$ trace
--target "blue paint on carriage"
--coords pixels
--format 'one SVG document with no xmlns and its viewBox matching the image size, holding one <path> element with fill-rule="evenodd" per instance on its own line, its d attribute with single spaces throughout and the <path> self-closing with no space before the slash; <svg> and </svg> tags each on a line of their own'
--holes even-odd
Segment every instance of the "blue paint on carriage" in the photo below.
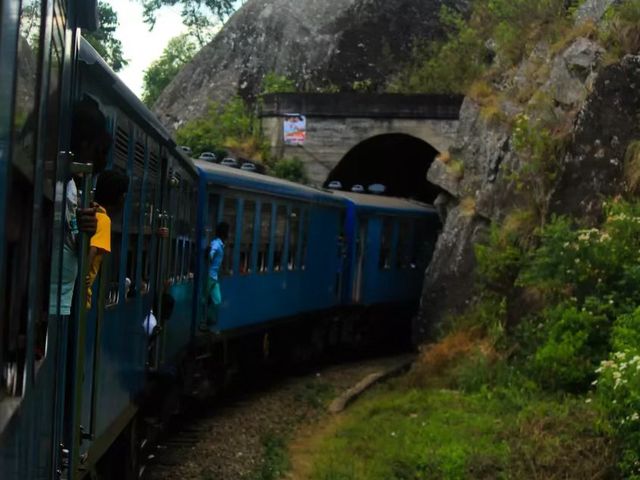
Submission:
<svg viewBox="0 0 640 480">
<path fill-rule="evenodd" d="M 340 264 L 336 251 L 336 232 L 339 231 L 340 210 L 324 207 L 309 209 L 308 251 L 303 270 L 300 265 L 294 270 L 271 271 L 260 273 L 237 274 L 221 278 L 221 287 L 223 302 L 220 308 L 218 328 L 223 332 L 300 314 L 334 307 L 340 303 L 340 297 L 336 289 L 336 277 Z"/>
</svg>

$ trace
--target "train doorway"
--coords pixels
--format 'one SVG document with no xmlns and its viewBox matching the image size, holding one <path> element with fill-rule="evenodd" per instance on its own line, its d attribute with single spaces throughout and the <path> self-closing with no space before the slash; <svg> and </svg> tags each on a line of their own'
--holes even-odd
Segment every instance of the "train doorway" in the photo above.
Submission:
<svg viewBox="0 0 640 480">
<path fill-rule="evenodd" d="M 426 178 L 427 171 L 438 153 L 434 147 L 421 139 L 405 134 L 385 134 L 372 137 L 358 144 L 350 150 L 330 173 L 323 186 L 328 187 L 331 182 L 339 182 L 343 190 L 350 191 L 356 185 L 362 185 L 365 191 L 372 185 L 379 184 L 385 187 L 384 194 L 398 197 L 413 198 L 428 203 L 432 203 L 440 192 L 440 188 L 428 182 Z"/>
</svg>

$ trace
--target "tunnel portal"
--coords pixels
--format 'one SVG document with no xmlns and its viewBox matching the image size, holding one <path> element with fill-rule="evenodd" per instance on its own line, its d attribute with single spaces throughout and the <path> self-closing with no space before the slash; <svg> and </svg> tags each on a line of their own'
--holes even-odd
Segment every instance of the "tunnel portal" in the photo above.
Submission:
<svg viewBox="0 0 640 480">
<path fill-rule="evenodd" d="M 383 134 L 366 139 L 351 149 L 330 173 L 323 186 L 328 187 L 331 181 L 340 181 L 343 190 L 350 191 L 354 185 L 359 184 L 366 188 L 373 184 L 383 184 L 386 188 L 384 195 L 399 197 L 411 198 L 428 203 L 433 203 L 437 195 L 441 192 L 440 188 L 428 182 L 426 178 L 427 171 L 439 152 L 429 144 L 424 141 L 412 136 L 404 134 Z"/>
</svg>

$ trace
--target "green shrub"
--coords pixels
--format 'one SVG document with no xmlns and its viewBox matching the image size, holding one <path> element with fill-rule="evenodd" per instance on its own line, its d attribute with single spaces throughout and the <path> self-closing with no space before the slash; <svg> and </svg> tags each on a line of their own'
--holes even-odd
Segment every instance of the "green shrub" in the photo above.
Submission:
<svg viewBox="0 0 640 480">
<path fill-rule="evenodd" d="M 295 81 L 283 75 L 279 75 L 274 72 L 270 72 L 264 76 L 262 84 L 261 94 L 282 93 L 289 93 L 297 91 L 297 89 Z"/>
<path fill-rule="evenodd" d="M 177 144 L 190 146 L 195 157 L 204 151 L 219 151 L 227 147 L 235 149 L 248 158 L 259 160 L 264 160 L 267 155 L 267 149 L 258 127 L 256 117 L 248 105 L 239 97 L 234 97 L 223 105 L 213 102 L 210 105 L 206 115 L 188 122 L 177 130 L 176 134 Z"/>
<path fill-rule="evenodd" d="M 640 283 L 640 204 L 623 201 L 612 201 L 604 204 L 605 221 L 599 228 L 577 229 L 568 218 L 554 218 L 541 231 L 540 247 L 531 253 L 517 281 L 520 286 L 534 286 L 546 292 L 549 297 L 561 301 L 575 298 L 581 308 L 586 298 L 591 296 L 599 298 L 608 309 L 607 315 L 612 322 L 617 316 L 632 311 L 640 302 L 640 292 L 637 287 Z"/>
<path fill-rule="evenodd" d="M 541 385 L 553 389 L 560 389 L 570 391 L 582 391 L 586 389 L 594 377 L 594 370 L 601 360 L 606 357 L 608 350 L 608 328 L 609 322 L 606 316 L 587 307 L 578 310 L 575 304 L 565 303 L 548 309 L 545 314 L 546 338 L 532 359 L 534 372 Z"/>
<path fill-rule="evenodd" d="M 599 375 L 598 380 L 593 384 L 597 384 L 597 397 L 603 409 L 609 418 L 619 445 L 619 467 L 625 479 L 640 480 L 640 344 L 636 343 L 632 347 L 621 351 L 615 351 L 608 360 L 603 361 L 596 371 Z M 623 344 L 627 345 L 637 340 L 640 335 L 640 312 L 637 311 L 632 315 L 620 320 L 625 326 L 617 325 L 614 329 L 614 344 Z"/>
<path fill-rule="evenodd" d="M 308 180 L 304 168 L 303 162 L 297 157 L 289 158 L 282 159 L 276 162 L 273 168 L 274 175 L 280 178 L 299 183 L 307 183 Z"/>
</svg>

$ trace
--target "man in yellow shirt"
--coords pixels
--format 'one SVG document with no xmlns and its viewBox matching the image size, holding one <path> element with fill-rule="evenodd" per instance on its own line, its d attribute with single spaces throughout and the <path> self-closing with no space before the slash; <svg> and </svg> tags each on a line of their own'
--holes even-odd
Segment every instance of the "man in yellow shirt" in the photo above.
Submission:
<svg viewBox="0 0 640 480">
<path fill-rule="evenodd" d="M 96 233 L 91 237 L 88 257 L 89 267 L 86 279 L 87 296 L 86 307 L 91 309 L 92 297 L 92 286 L 100 269 L 104 254 L 111 252 L 111 220 L 109 216 L 115 214 L 117 210 L 121 209 L 124 203 L 129 184 L 129 178 L 124 174 L 111 169 L 100 174 L 97 181 L 94 199 L 96 204 L 96 214 L 97 224 Z"/>
</svg>

